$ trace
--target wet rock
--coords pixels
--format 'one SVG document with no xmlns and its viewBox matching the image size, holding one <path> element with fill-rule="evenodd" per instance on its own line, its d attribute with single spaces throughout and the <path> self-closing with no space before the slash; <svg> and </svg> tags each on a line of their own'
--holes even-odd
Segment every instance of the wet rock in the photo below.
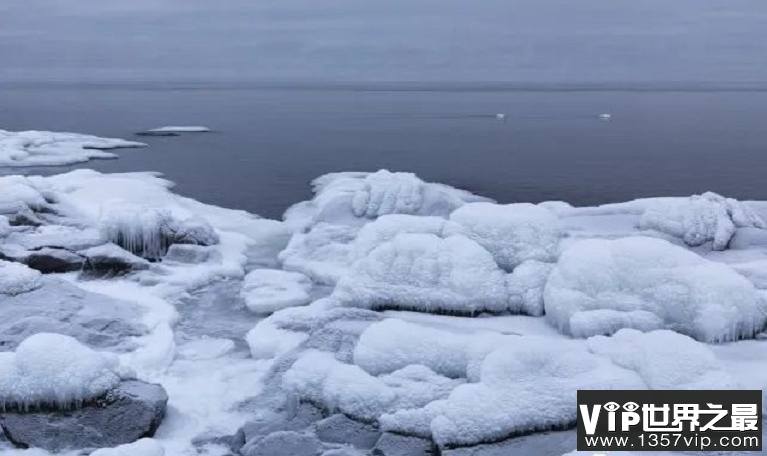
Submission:
<svg viewBox="0 0 767 456">
<path fill-rule="evenodd" d="M 151 263 L 125 250 L 114 244 L 110 243 L 80 251 L 79 254 L 86 258 L 83 270 L 90 275 L 101 276 L 106 276 L 123 274 L 129 272 L 148 269 Z"/>
<path fill-rule="evenodd" d="M 275 432 L 292 431 L 303 431 L 309 428 L 314 423 L 323 418 L 323 413 L 319 408 L 307 403 L 303 403 L 298 406 L 295 414 L 291 415 L 286 413 L 278 414 L 265 414 L 258 419 L 246 423 L 237 433 L 233 439 L 232 448 L 235 451 L 241 451 L 244 446 L 252 447 L 267 436 Z"/>
<path fill-rule="evenodd" d="M 445 456 L 503 456 L 514 455 L 559 456 L 567 453 L 577 446 L 576 437 L 576 430 L 569 431 L 540 433 L 511 439 L 497 443 L 443 450 L 441 454 Z"/>
<path fill-rule="evenodd" d="M 268 435 L 253 445 L 249 444 L 245 445 L 240 451 L 243 456 L 317 456 L 321 454 L 322 450 L 321 442 L 314 435 L 308 434 L 302 434 L 292 431 L 279 431 Z"/>
<path fill-rule="evenodd" d="M 406 436 L 390 433 L 384 433 L 376 444 L 371 454 L 375 456 L 432 456 L 438 454 L 435 445 L 429 440 L 411 436 Z"/>
<path fill-rule="evenodd" d="M 207 261 L 210 256 L 210 250 L 204 246 L 192 244 L 172 244 L 169 248 L 164 258 L 167 261 L 172 261 L 189 264 L 197 264 Z"/>
<path fill-rule="evenodd" d="M 19 448 L 33 447 L 53 451 L 102 447 L 112 447 L 133 442 L 145 437 L 152 437 L 162 421 L 166 408 L 168 397 L 162 386 L 133 380 L 123 382 L 101 399 L 92 402 L 79 409 L 67 411 L 47 410 L 27 413 L 9 412 L 0 414 L 0 425 L 9 441 Z"/>
<path fill-rule="evenodd" d="M 23 262 L 28 266 L 43 273 L 61 273 L 78 271 L 83 267 L 85 260 L 83 257 L 67 250 L 51 248 L 42 248 L 27 255 Z"/>
<path fill-rule="evenodd" d="M 317 422 L 315 430 L 317 437 L 324 442 L 331 443 L 350 444 L 357 448 L 365 449 L 369 449 L 374 447 L 381 436 L 381 433 L 376 425 L 364 423 L 354 420 L 342 414 L 336 414 Z"/>
</svg>

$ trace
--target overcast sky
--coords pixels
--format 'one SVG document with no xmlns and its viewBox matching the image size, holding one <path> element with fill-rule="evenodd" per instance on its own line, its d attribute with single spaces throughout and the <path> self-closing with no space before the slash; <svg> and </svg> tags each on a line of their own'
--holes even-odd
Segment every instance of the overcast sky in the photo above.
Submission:
<svg viewBox="0 0 767 456">
<path fill-rule="evenodd" d="M 714 82 L 767 81 L 767 0 L 241 0 L 0 0 L 0 79 L 30 79 L 245 80 L 434 81 L 588 82 L 593 81 L 710 81 Z"/>
</svg>

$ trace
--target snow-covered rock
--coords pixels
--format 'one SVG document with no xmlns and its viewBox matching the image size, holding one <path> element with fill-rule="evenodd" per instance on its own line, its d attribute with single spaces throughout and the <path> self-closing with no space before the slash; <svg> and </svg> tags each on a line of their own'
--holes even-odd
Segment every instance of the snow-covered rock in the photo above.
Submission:
<svg viewBox="0 0 767 456">
<path fill-rule="evenodd" d="M 333 285 L 346 273 L 349 264 L 350 245 L 357 235 L 358 228 L 344 225 L 336 225 L 325 223 L 319 223 L 306 233 L 297 233 L 293 235 L 286 248 L 278 255 L 284 269 L 303 273 L 319 283 Z"/>
<path fill-rule="evenodd" d="M 674 198 L 658 199 L 656 203 L 649 205 L 640 218 L 639 227 L 643 229 L 653 229 L 680 238 L 689 246 L 697 246 L 712 242 L 713 250 L 723 250 L 727 248 L 737 228 L 753 227 L 763 229 L 767 228 L 767 224 L 748 204 L 710 192 L 699 195 L 694 195 L 688 198 Z"/>
<path fill-rule="evenodd" d="M 27 410 L 47 406 L 52 406 L 60 408 L 80 407 L 87 401 L 98 397 L 117 386 L 121 380 L 131 377 L 132 373 L 121 366 L 116 356 L 105 352 L 96 352 L 81 344 L 74 338 L 58 334 L 40 333 L 28 338 L 18 346 L 15 352 L 0 352 L 0 409 Z"/>
<path fill-rule="evenodd" d="M 148 261 L 133 254 L 112 243 L 100 245 L 76 252 L 81 256 L 85 258 L 84 271 L 90 274 L 99 275 L 107 275 L 120 274 L 133 271 L 138 271 L 148 269 L 150 265 Z"/>
<path fill-rule="evenodd" d="M 580 337 L 614 333 L 622 328 L 631 328 L 647 331 L 657 329 L 671 329 L 705 342 L 720 342 L 752 337 L 764 328 L 767 317 L 764 300 L 750 282 L 726 265 L 710 261 L 661 239 L 638 237 L 630 237 L 614 240 L 586 240 L 575 243 L 562 254 L 546 285 L 544 295 L 546 318 L 562 332 Z"/>
<path fill-rule="evenodd" d="M 115 154 L 104 151 L 108 149 L 142 147 L 147 144 L 119 139 L 107 138 L 79 134 L 41 131 L 29 131 L 13 132 L 0 130 L 0 166 L 53 166 L 84 162 L 94 158 L 114 158 Z"/>
<path fill-rule="evenodd" d="M 535 316 L 542 316 L 544 313 L 544 303 L 543 296 L 544 288 L 550 273 L 553 268 L 553 264 L 541 262 L 536 260 L 527 260 L 516 267 L 512 273 L 507 276 L 507 289 L 509 293 L 510 301 L 510 306 L 509 310 L 514 313 Z"/>
<path fill-rule="evenodd" d="M 474 240 L 488 250 L 501 268 L 511 271 L 526 260 L 536 260 L 544 262 L 555 261 L 559 250 L 559 242 L 563 234 L 556 215 L 552 212 L 542 207 L 527 203 L 503 205 L 487 203 L 475 203 L 464 205 L 450 215 L 450 220 L 463 226 L 468 237 Z"/>
<path fill-rule="evenodd" d="M 31 291 L 41 286 L 41 273 L 22 264 L 0 260 L 0 295 L 16 295 Z"/>
<path fill-rule="evenodd" d="M 358 233 L 351 246 L 350 261 L 355 261 L 365 257 L 376 248 L 383 244 L 392 241 L 398 234 L 431 234 L 441 238 L 461 233 L 461 227 L 441 217 L 431 216 L 417 216 L 397 214 L 393 214 L 380 217 L 374 221 L 365 225 Z"/>
<path fill-rule="evenodd" d="M 401 234 L 388 243 L 378 247 L 367 256 L 352 265 L 348 274 L 339 281 L 332 296 L 344 305 L 372 309 L 396 309 L 455 314 L 473 314 L 484 311 L 497 312 L 509 310 L 509 297 L 506 289 L 505 274 L 496 264 L 491 255 L 474 241 L 460 235 L 442 239 L 430 234 Z"/>
<path fill-rule="evenodd" d="M 39 271 L 43 273 L 60 273 L 78 271 L 83 267 L 85 261 L 83 257 L 75 253 L 65 249 L 60 249 L 44 247 L 44 248 L 33 251 L 24 258 L 24 263 L 31 268 Z"/>
<path fill-rule="evenodd" d="M 248 274 L 244 279 L 241 291 L 241 296 L 250 310 L 255 313 L 262 314 L 268 314 L 286 308 L 307 305 L 311 300 L 309 293 L 312 286 L 311 281 L 307 276 L 299 273 L 269 269 L 257 269 Z"/>
</svg>

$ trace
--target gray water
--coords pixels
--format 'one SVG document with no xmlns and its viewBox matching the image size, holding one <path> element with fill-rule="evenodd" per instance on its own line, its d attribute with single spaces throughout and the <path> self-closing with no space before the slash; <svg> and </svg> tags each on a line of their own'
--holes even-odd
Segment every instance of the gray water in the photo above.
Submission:
<svg viewBox="0 0 767 456">
<path fill-rule="evenodd" d="M 73 167 L 18 169 L 14 172 L 52 174 L 83 166 L 105 172 L 159 171 L 176 183 L 178 193 L 217 205 L 243 209 L 269 217 L 279 217 L 289 205 L 310 197 L 309 180 L 324 173 L 347 170 L 373 171 L 382 168 L 416 173 L 426 180 L 443 182 L 507 202 L 565 200 L 577 205 L 589 205 L 662 195 L 685 195 L 710 190 L 743 199 L 767 199 L 764 177 L 767 160 L 767 88 L 758 86 L 669 84 L 611 86 L 468 84 L 234 84 L 114 83 L 97 84 L 55 83 L 0 84 L 0 128 L 8 130 L 59 130 L 135 139 L 150 143 L 150 148 L 118 151 L 120 159 L 95 161 Z M 215 131 L 208 134 L 189 134 L 178 137 L 134 137 L 134 132 L 165 125 L 207 125 Z M 612 122 L 598 120 L 599 113 L 612 113 Z M 505 120 L 496 119 L 495 113 L 506 113 Z"/>
</svg>

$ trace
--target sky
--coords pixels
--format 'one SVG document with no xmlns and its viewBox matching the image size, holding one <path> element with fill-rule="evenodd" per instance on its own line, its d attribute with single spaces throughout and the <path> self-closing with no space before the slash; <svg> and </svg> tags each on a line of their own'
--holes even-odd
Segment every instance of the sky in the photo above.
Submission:
<svg viewBox="0 0 767 456">
<path fill-rule="evenodd" d="M 232 0 L 7 0 L 0 2 L 0 80 L 25 80 L 266 81 L 458 81 L 543 82 L 707 82 L 722 83 L 767 81 L 767 0 Z"/>
</svg>

